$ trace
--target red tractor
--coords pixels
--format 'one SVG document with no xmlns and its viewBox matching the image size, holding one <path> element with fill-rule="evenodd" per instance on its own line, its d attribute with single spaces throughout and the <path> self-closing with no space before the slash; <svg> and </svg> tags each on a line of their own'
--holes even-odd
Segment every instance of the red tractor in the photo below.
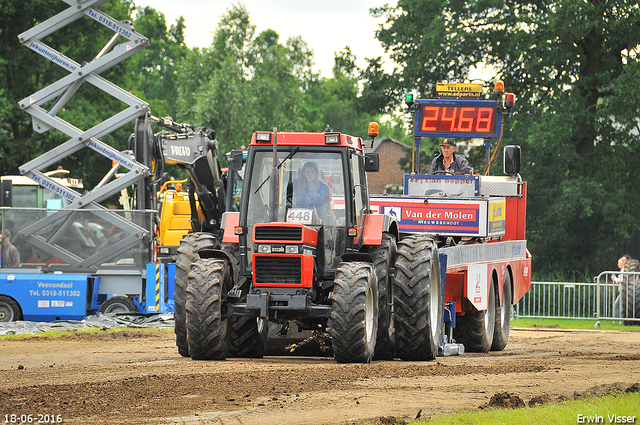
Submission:
<svg viewBox="0 0 640 425">
<path fill-rule="evenodd" d="M 270 132 L 255 132 L 249 147 L 239 212 L 226 212 L 222 250 L 201 246 L 190 267 L 185 305 L 188 351 L 192 359 L 223 359 L 230 355 L 261 357 L 264 353 L 268 321 L 281 324 L 282 334 L 292 325 L 329 340 L 337 362 L 368 362 L 374 359 L 390 359 L 396 355 L 405 359 L 435 359 L 442 339 L 444 293 L 435 239 L 424 235 L 409 235 L 399 243 L 398 223 L 390 216 L 371 212 L 366 172 L 379 171 L 378 154 L 363 153 L 362 139 L 339 133 L 278 133 Z M 241 168 L 243 158 L 238 154 L 230 160 L 230 170 Z"/>
</svg>

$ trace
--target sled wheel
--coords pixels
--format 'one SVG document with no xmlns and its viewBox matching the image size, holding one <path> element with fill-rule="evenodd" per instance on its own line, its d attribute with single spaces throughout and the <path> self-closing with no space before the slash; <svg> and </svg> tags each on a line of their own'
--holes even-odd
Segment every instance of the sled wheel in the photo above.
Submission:
<svg viewBox="0 0 640 425">
<path fill-rule="evenodd" d="M 491 349 L 493 351 L 502 351 L 506 346 L 509 338 L 512 307 L 512 296 L 511 279 L 509 271 L 507 269 L 504 276 L 503 291 L 503 299 L 501 307 L 497 301 L 496 304 L 496 312 L 494 334 Z M 496 302 L 498 299 L 496 295 Z"/>
</svg>

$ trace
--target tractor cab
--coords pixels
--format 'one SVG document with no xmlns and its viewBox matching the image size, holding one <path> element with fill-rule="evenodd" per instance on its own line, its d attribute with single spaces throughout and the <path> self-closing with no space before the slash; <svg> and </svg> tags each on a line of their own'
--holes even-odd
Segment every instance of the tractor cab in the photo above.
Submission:
<svg viewBox="0 0 640 425">
<path fill-rule="evenodd" d="M 362 152 L 362 139 L 338 133 L 292 133 L 258 132 L 253 135 L 248 154 L 244 185 L 246 191 L 240 210 L 239 224 L 235 229 L 240 245 L 240 267 L 244 276 L 251 276 L 254 293 L 267 288 L 272 296 L 276 293 L 297 294 L 303 304 L 326 301 L 333 284 L 337 267 L 346 255 L 359 252 L 362 246 L 364 217 L 370 210 L 367 190 L 366 171 L 373 171 L 366 164 L 376 163 Z M 247 301 L 247 308 L 251 309 L 251 293 Z"/>
</svg>

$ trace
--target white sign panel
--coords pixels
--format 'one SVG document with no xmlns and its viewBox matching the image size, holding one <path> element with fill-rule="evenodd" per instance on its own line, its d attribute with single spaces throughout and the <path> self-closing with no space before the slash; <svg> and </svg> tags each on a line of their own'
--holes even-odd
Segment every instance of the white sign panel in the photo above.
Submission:
<svg viewBox="0 0 640 425">
<path fill-rule="evenodd" d="M 488 307 L 488 292 L 487 277 L 488 269 L 487 264 L 477 264 L 468 266 L 467 279 L 467 297 L 474 307 L 480 311 L 486 310 Z"/>
<path fill-rule="evenodd" d="M 447 176 L 405 175 L 405 194 L 410 196 L 431 197 L 437 196 L 454 197 L 473 197 L 477 195 L 478 185 L 477 176 Z"/>
</svg>

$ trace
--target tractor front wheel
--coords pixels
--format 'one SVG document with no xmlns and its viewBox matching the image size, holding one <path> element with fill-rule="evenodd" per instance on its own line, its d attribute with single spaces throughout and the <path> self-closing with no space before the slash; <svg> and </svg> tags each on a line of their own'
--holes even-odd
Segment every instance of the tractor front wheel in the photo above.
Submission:
<svg viewBox="0 0 640 425">
<path fill-rule="evenodd" d="M 186 293 L 188 282 L 188 275 L 191 264 L 200 258 L 198 251 L 205 248 L 216 248 L 219 244 L 215 236 L 208 233 L 202 233 L 198 232 L 184 235 L 177 250 L 175 279 L 174 280 L 174 329 L 176 336 L 176 343 L 180 356 L 189 357 L 188 345 L 186 339 L 186 316 L 185 311 L 186 297 Z"/>
<path fill-rule="evenodd" d="M 374 357 L 377 360 L 393 360 L 395 353 L 396 338 L 395 335 L 394 315 L 392 307 L 393 295 L 393 280 L 391 274 L 391 270 L 394 266 L 396 253 L 396 242 L 394 237 L 388 233 L 382 233 L 382 240 L 380 245 L 371 247 L 368 251 L 372 257 L 378 282 L 378 329 L 376 347 Z"/>
<path fill-rule="evenodd" d="M 230 321 L 224 317 L 224 306 L 222 297 L 230 288 L 231 277 L 228 262 L 220 259 L 199 259 L 191 267 L 188 277 L 189 281 L 187 289 L 185 310 L 186 316 L 187 341 L 190 357 L 195 360 L 223 360 L 228 356 L 230 333 L 229 325 Z"/>
<path fill-rule="evenodd" d="M 230 329 L 231 334 L 229 352 L 229 357 L 257 358 L 261 358 L 265 355 L 268 330 L 268 321 L 263 319 L 249 316 L 238 316 L 231 318 Z"/>
<path fill-rule="evenodd" d="M 330 333 L 335 360 L 339 363 L 369 363 L 373 357 L 376 343 L 376 336 L 378 332 L 378 288 L 376 275 L 371 264 L 360 262 L 351 262 L 347 263 L 340 263 L 336 272 L 333 294 L 333 305 L 331 315 Z"/>
</svg>

